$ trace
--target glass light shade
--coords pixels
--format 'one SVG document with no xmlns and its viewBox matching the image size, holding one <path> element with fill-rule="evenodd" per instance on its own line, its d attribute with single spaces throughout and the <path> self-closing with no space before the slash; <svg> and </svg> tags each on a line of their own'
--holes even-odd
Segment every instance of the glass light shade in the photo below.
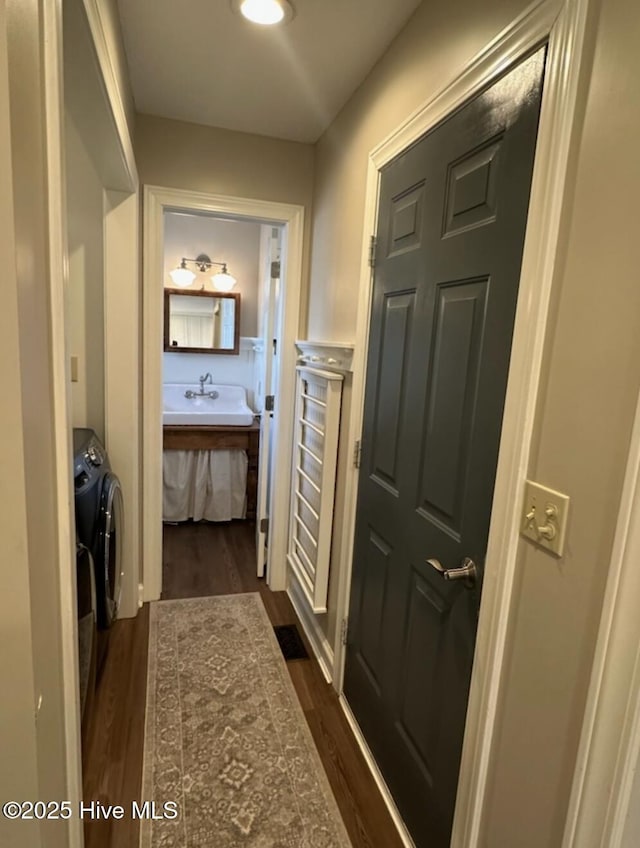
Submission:
<svg viewBox="0 0 640 848">
<path fill-rule="evenodd" d="M 232 290 L 236 284 L 236 278 L 225 272 L 221 272 L 212 276 L 211 279 L 213 286 L 217 291 L 228 292 Z"/>
<path fill-rule="evenodd" d="M 177 287 L 184 288 L 191 286 L 196 277 L 195 273 L 185 267 L 178 267 L 170 272 L 169 275 L 171 277 L 172 281 Z"/>
<path fill-rule="evenodd" d="M 285 16 L 285 9 L 282 3 L 277 0 L 243 0 L 240 4 L 240 10 L 243 16 L 252 22 L 263 25 L 273 25 L 281 22 Z"/>
</svg>

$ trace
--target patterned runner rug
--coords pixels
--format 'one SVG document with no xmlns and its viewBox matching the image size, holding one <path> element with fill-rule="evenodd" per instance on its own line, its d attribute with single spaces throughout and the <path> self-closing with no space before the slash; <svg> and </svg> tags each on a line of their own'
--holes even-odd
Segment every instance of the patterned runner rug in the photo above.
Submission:
<svg viewBox="0 0 640 848">
<path fill-rule="evenodd" d="M 140 848 L 347 848 L 350 843 L 260 595 L 248 594 L 158 602 L 151 605 L 148 682 L 142 801 L 154 801 L 156 819 L 142 819 Z M 168 802 L 177 803 L 178 817 L 161 817 L 173 809 L 162 807 Z"/>
</svg>

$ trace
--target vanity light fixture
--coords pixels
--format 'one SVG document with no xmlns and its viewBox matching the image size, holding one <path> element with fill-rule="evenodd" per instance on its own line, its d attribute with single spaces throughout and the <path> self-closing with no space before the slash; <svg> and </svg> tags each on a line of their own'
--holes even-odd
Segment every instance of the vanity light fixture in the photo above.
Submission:
<svg viewBox="0 0 640 848">
<path fill-rule="evenodd" d="M 293 8 L 287 0 L 232 0 L 232 5 L 235 11 L 239 12 L 248 20 L 254 23 L 264 26 L 270 26 L 289 21 L 293 16 Z"/>
<path fill-rule="evenodd" d="M 236 284 L 236 279 L 227 272 L 227 266 L 223 263 L 222 270 L 214 275 L 210 278 L 215 289 L 224 292 L 230 292 Z"/>
<path fill-rule="evenodd" d="M 197 275 L 187 268 L 187 263 L 191 263 L 195 264 L 200 272 L 204 273 L 213 267 L 214 265 L 221 266 L 221 271 L 216 273 L 210 278 L 215 289 L 226 292 L 231 291 L 236 284 L 236 279 L 228 273 L 226 262 L 218 262 L 210 259 L 208 255 L 204 254 L 200 254 L 194 259 L 183 257 L 178 267 L 169 273 L 174 284 L 179 287 L 184 288 L 191 286 Z"/>
<path fill-rule="evenodd" d="M 190 287 L 196 278 L 196 274 L 187 268 L 185 259 L 182 259 L 180 265 L 169 273 L 173 283 L 178 287 L 183 288 Z"/>
</svg>

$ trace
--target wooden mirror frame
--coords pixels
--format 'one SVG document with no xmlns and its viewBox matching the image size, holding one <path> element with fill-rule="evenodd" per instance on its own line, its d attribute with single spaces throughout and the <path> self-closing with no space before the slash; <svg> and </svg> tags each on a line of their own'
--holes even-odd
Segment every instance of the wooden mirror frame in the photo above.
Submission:
<svg viewBox="0 0 640 848">
<path fill-rule="evenodd" d="M 240 293 L 233 293 L 202 290 L 192 290 L 164 288 L 164 351 L 168 352 L 231 355 L 238 355 L 240 347 Z M 233 299 L 235 303 L 234 330 L 234 348 L 216 348 L 172 346 L 170 335 L 170 301 L 171 295 L 203 297 L 225 299 Z"/>
</svg>

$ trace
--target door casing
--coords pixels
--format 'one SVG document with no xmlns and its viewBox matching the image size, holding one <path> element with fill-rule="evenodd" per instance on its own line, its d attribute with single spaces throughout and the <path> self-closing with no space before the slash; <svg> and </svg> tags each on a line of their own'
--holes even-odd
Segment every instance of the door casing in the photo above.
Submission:
<svg viewBox="0 0 640 848">
<path fill-rule="evenodd" d="M 472 678 L 451 846 L 477 847 L 483 815 L 489 762 L 492 751 L 515 575 L 523 486 L 529 462 L 547 320 L 562 233 L 562 209 L 566 192 L 570 147 L 578 119 L 578 104 L 587 83 L 582 73 L 586 50 L 585 32 L 590 0 L 540 0 L 529 7 L 391 135 L 370 152 L 368 164 L 351 411 L 347 444 L 355 444 L 362 431 L 365 379 L 373 277 L 369 263 L 370 235 L 376 231 L 380 172 L 385 165 L 542 42 L 548 42 L 545 81 L 522 267 L 486 563 L 485 580 L 474 664 L 486 670 Z M 350 468 L 346 480 L 344 523 L 339 560 L 338 623 L 348 616 L 356 513 L 358 470 Z M 345 654 L 339 626 L 334 643 L 333 684 L 373 770 L 377 769 L 342 694 Z M 379 772 L 376 778 L 406 845 L 412 844 Z"/>
<path fill-rule="evenodd" d="M 282 234 L 278 228 L 279 236 L 275 243 L 271 225 L 261 225 L 260 252 L 261 259 L 258 316 L 264 322 L 258 334 L 262 341 L 262 405 L 260 427 L 260 447 L 258 465 L 258 489 L 256 503 L 256 571 L 258 577 L 263 577 L 266 569 L 268 530 L 263 528 L 262 524 L 265 520 L 268 527 L 270 501 L 273 495 L 273 489 L 270 471 L 272 466 L 270 454 L 272 448 L 271 431 L 271 418 L 266 406 L 266 397 L 275 393 L 276 385 L 274 379 L 278 361 L 277 342 L 277 319 L 279 308 L 280 284 L 272 275 L 275 252 L 273 243 L 277 244 L 277 255 L 279 256 Z"/>
<path fill-rule="evenodd" d="M 208 212 L 284 225 L 283 250 L 281 345 L 277 376 L 278 394 L 274 419 L 274 466 L 282 469 L 283 479 L 290 479 L 292 449 L 296 351 L 295 343 L 298 333 L 301 290 L 304 208 L 297 205 L 151 186 L 144 187 L 143 283 L 143 342 L 142 347 L 143 379 L 142 498 L 143 502 L 142 553 L 142 600 L 150 601 L 159 599 L 162 587 L 162 362 L 163 291 L 159 283 L 163 275 L 163 211 Z M 271 552 L 266 580 L 273 591 L 285 590 L 287 578 L 286 551 L 289 508 L 289 488 L 274 487 L 270 544 Z"/>
</svg>

